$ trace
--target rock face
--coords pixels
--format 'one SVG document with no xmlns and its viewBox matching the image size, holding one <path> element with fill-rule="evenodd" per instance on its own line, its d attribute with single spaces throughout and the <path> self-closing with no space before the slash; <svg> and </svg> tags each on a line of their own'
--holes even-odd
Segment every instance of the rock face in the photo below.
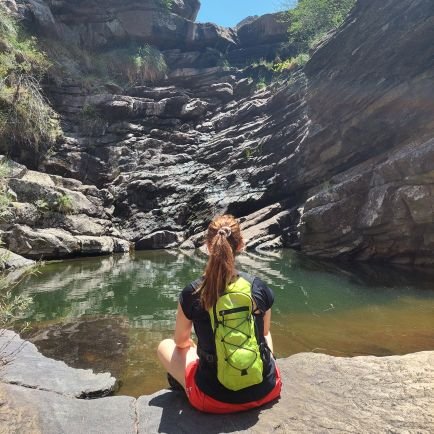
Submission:
<svg viewBox="0 0 434 434">
<path fill-rule="evenodd" d="M 236 34 L 231 30 L 209 23 L 194 23 L 200 4 L 198 0 L 175 0 L 172 7 L 165 7 L 162 0 L 125 1 L 113 0 L 98 0 L 90 2 L 82 1 L 62 1 L 40 0 L 27 2 L 18 0 L 18 2 L 27 5 L 27 17 L 35 23 L 40 32 L 50 36 L 54 34 L 71 43 L 80 45 L 90 48 L 101 48 L 122 43 L 127 43 L 132 40 L 154 44 L 165 49 L 181 47 L 188 49 L 199 49 L 210 45 L 223 50 L 231 45 L 235 45 Z"/>
<path fill-rule="evenodd" d="M 0 330 L 0 359 L 2 364 L 0 372 L 0 382 L 14 384 L 27 388 L 44 390 L 71 397 L 80 398 L 103 396 L 113 393 L 116 388 L 116 379 L 109 374 L 95 374 L 90 370 L 86 370 L 70 368 L 65 363 L 47 358 L 40 354 L 36 347 L 31 343 L 21 339 L 17 334 L 11 331 Z"/>
<path fill-rule="evenodd" d="M 387 2 L 388 14 L 383 14 L 373 6 L 359 2 L 342 29 L 315 52 L 305 69 L 309 82 L 309 89 L 306 95 L 311 125 L 301 150 L 304 170 L 296 171 L 297 161 L 289 162 L 286 173 L 282 173 L 282 178 L 286 178 L 285 186 L 317 184 L 317 189 L 310 191 L 301 216 L 301 246 L 308 253 L 329 257 L 345 256 L 360 259 L 385 259 L 395 262 L 426 264 L 434 262 L 432 241 L 434 226 L 433 198 L 434 150 L 433 134 L 434 128 L 434 107 L 431 96 L 433 91 L 430 59 L 434 52 L 432 45 L 425 45 L 423 35 L 427 30 L 426 26 L 433 18 L 432 4 L 428 1 L 406 2 Z M 417 62 L 408 62 L 403 59 L 407 55 L 418 58 Z M 411 28 L 413 35 L 407 39 L 402 32 Z M 370 33 L 363 42 L 357 40 L 357 35 Z M 377 43 L 380 39 L 384 51 L 378 49 Z M 374 16 L 376 20 L 376 27 L 370 27 Z"/>
<path fill-rule="evenodd" d="M 331 178 L 332 186 L 311 196 L 304 206 L 299 226 L 301 233 L 301 242 L 306 253 L 326 257 L 334 257 L 346 254 L 358 259 L 390 258 L 395 262 L 413 262 L 418 265 L 430 264 L 433 260 L 434 239 L 432 235 L 434 206 L 433 181 L 434 141 L 432 140 L 418 146 L 413 143 L 396 151 L 381 156 L 344 173 Z"/>
<path fill-rule="evenodd" d="M 430 32 L 434 12 L 430 0 L 388 0 L 384 3 L 359 1 L 341 28 L 318 47 L 309 62 L 262 90 L 256 88 L 255 80 L 272 77 L 266 67 L 239 69 L 237 59 L 248 58 L 248 50 L 254 50 L 256 61 L 268 50 L 275 58 L 275 48 L 284 43 L 283 25 L 274 14 L 249 20 L 232 29 L 217 29 L 214 25 L 192 23 L 196 2 L 165 13 L 151 1 L 133 2 L 109 1 L 111 9 L 98 2 L 45 2 L 65 39 L 97 47 L 121 43 L 128 35 L 157 45 L 164 52 L 169 68 L 166 78 L 155 85 L 122 87 L 110 85 L 90 90 L 76 82 L 48 87 L 50 98 L 63 119 L 65 137 L 48 157 L 42 158 L 39 169 L 57 176 L 56 180 L 74 178 L 98 186 L 68 185 L 30 187 L 54 199 L 67 187 L 77 199 L 76 218 L 40 224 L 21 176 L 10 185 L 27 205 L 14 216 L 17 235 L 33 229 L 32 240 L 43 238 L 63 252 L 110 251 L 106 245 L 95 248 L 92 240 L 78 240 L 77 236 L 86 236 L 83 212 L 92 218 L 92 227 L 99 235 L 125 239 L 134 243 L 137 248 L 196 247 L 206 224 L 215 213 L 230 212 L 243 220 L 250 248 L 294 247 L 316 256 L 428 265 L 434 262 L 433 162 L 434 100 L 432 81 L 433 47 Z M 104 128 L 92 135 L 79 121 L 85 107 L 93 107 Z M 150 27 L 151 9 L 164 17 L 165 30 Z M 51 227 L 69 231 L 71 239 L 56 233 L 49 241 L 45 229 Z M 24 211 L 30 217 L 25 221 L 19 217 Z"/>
<path fill-rule="evenodd" d="M 237 25 L 236 29 L 239 43 L 237 47 L 232 49 L 228 54 L 228 58 L 232 64 L 244 66 L 256 60 L 261 59 L 269 61 L 274 61 L 277 56 L 283 59 L 290 57 L 296 54 L 295 49 L 287 42 L 288 38 L 288 30 L 289 23 L 282 13 L 275 13 L 247 19 Z"/>
<path fill-rule="evenodd" d="M 93 186 L 84 185 L 79 181 L 29 170 L 24 166 L 14 163 L 4 158 L 2 160 L 8 169 L 5 181 L 8 194 L 12 200 L 5 212 L 7 216 L 0 221 L 1 236 L 8 249 L 16 254 L 35 259 L 64 257 L 80 255 L 90 255 L 109 254 L 115 252 L 129 252 L 130 246 L 129 242 L 121 238 L 120 234 L 111 224 L 112 196 L 107 190 L 100 190 Z M 24 262 L 18 261 L 19 257 L 9 255 L 9 259 L 5 263 L 7 269 L 18 265 L 29 265 Z M 15 261 L 13 266 L 11 260 Z"/>
<path fill-rule="evenodd" d="M 434 403 L 434 352 L 422 352 L 413 354 L 380 358 L 373 357 L 337 358 L 320 354 L 303 353 L 278 361 L 284 385 L 280 400 L 263 408 L 233 415 L 206 415 L 193 410 L 182 392 L 162 391 L 150 396 L 143 396 L 138 399 L 122 396 L 90 400 L 75 399 L 47 391 L 0 383 L 0 397 L 2 404 L 1 419 L 3 432 L 8 434 L 17 432 L 58 433 L 94 432 L 133 433 L 177 433 L 190 432 L 207 433 L 228 432 L 239 433 L 288 432 L 307 433 L 328 431 L 333 433 L 344 432 L 431 432 L 434 428 L 434 415 L 432 411 Z"/>
</svg>

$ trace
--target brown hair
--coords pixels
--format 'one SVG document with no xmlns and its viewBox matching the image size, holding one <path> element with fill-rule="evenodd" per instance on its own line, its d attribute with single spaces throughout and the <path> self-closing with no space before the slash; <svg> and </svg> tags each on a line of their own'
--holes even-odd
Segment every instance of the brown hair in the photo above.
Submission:
<svg viewBox="0 0 434 434">
<path fill-rule="evenodd" d="M 199 289 L 200 293 L 200 301 L 203 308 L 207 311 L 214 305 L 225 290 L 230 281 L 236 272 L 235 267 L 235 253 L 241 249 L 244 245 L 238 221 L 231 215 L 222 215 L 214 218 L 209 225 L 206 238 L 206 242 L 209 253 L 209 258 L 205 269 L 203 282 Z"/>
</svg>

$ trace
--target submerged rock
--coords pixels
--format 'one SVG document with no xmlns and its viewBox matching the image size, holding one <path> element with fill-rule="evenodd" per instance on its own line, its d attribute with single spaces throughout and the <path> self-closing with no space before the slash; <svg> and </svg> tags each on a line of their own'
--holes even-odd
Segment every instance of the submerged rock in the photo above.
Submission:
<svg viewBox="0 0 434 434">
<path fill-rule="evenodd" d="M 117 386 L 116 381 L 109 373 L 95 374 L 90 370 L 76 369 L 69 367 L 63 362 L 50 359 L 42 355 L 33 344 L 20 338 L 16 333 L 4 329 L 0 333 L 0 361 L 3 365 L 0 370 L 0 382 L 18 385 L 28 388 L 44 390 L 67 396 L 78 398 L 100 397 L 108 395 L 114 392 Z"/>
</svg>

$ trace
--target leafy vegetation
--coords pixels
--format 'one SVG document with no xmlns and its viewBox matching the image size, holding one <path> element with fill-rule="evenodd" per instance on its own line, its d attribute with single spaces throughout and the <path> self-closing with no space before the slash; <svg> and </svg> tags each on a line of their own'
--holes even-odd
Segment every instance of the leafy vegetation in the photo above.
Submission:
<svg viewBox="0 0 434 434">
<path fill-rule="evenodd" d="M 43 45 L 53 62 L 53 66 L 50 70 L 51 77 L 60 85 L 65 77 L 73 77 L 87 89 L 97 88 L 111 82 L 121 86 L 152 84 L 165 77 L 167 72 L 167 66 L 164 55 L 156 48 L 148 44 L 141 46 L 133 44 L 125 48 L 119 48 L 108 51 L 92 52 L 72 44 L 67 47 L 57 41 L 49 40 L 42 40 Z"/>
<path fill-rule="evenodd" d="M 250 147 L 245 148 L 244 151 L 244 155 L 246 159 L 249 159 L 254 158 L 261 155 L 262 151 L 262 146 L 260 145 L 257 146 L 252 148 Z"/>
<path fill-rule="evenodd" d="M 290 24 L 288 29 L 290 42 L 296 44 L 300 53 L 306 52 L 320 41 L 326 33 L 340 25 L 354 5 L 356 0 L 299 0 L 296 7 L 287 12 L 287 18 Z"/>
<path fill-rule="evenodd" d="M 139 48 L 137 52 L 132 59 L 132 64 L 127 66 L 127 74 L 130 84 L 140 84 L 148 82 L 154 82 L 163 77 L 167 71 L 167 65 L 163 54 L 158 49 L 148 44 L 146 44 Z"/>
<path fill-rule="evenodd" d="M 0 164 L 0 222 L 7 216 L 7 209 L 11 201 L 10 195 L 8 194 L 6 185 L 5 178 L 9 175 L 10 169 L 6 161 L 2 161 Z"/>
<path fill-rule="evenodd" d="M 43 212 L 51 210 L 50 209 L 49 203 L 46 200 L 42 199 L 37 199 L 34 204 L 38 210 Z"/>
<path fill-rule="evenodd" d="M 256 90 L 260 91 L 264 90 L 267 86 L 267 84 L 264 78 L 260 78 L 258 82 L 256 84 Z"/>
<path fill-rule="evenodd" d="M 163 8 L 168 11 L 171 11 L 173 7 L 174 3 L 174 0 L 160 0 L 160 3 Z"/>
<path fill-rule="evenodd" d="M 0 5 L 0 141 L 10 146 L 16 144 L 23 145 L 38 150 L 43 144 L 46 149 L 54 143 L 60 132 L 60 127 L 55 113 L 50 106 L 41 91 L 40 82 L 46 73 L 50 65 L 45 54 L 38 49 L 36 39 L 26 36 L 12 17 L 8 15 L 4 7 Z"/>
<path fill-rule="evenodd" d="M 13 322 L 19 318 L 19 314 L 27 310 L 29 307 L 32 301 L 29 297 L 23 296 L 24 295 L 13 296 L 11 289 L 11 286 L 6 276 L 2 276 L 0 279 L 0 329 L 4 329 L 10 327 Z"/>
<path fill-rule="evenodd" d="M 308 61 L 309 57 L 309 55 L 305 53 L 301 53 L 295 57 L 290 58 L 280 62 L 275 63 L 273 66 L 273 71 L 277 73 L 281 73 L 285 71 L 290 71 L 300 66 L 302 66 Z"/>
<path fill-rule="evenodd" d="M 55 204 L 56 207 L 58 212 L 62 213 L 67 214 L 71 213 L 73 210 L 73 204 L 72 199 L 69 195 L 65 194 L 59 196 L 56 201 Z"/>
<path fill-rule="evenodd" d="M 34 202 L 34 204 L 40 212 L 47 212 L 51 211 L 66 214 L 72 213 L 74 209 L 73 205 L 73 201 L 71 197 L 67 194 L 63 194 L 59 196 L 54 200 L 49 201 L 45 199 L 39 199 Z"/>
<path fill-rule="evenodd" d="M 17 277 L 13 278 L 10 274 L 0 273 L 0 337 L 4 334 L 6 330 L 11 328 L 17 320 L 19 320 L 23 313 L 29 309 L 33 301 L 30 297 L 22 295 L 13 295 L 14 288 L 30 275 L 37 273 L 40 265 L 28 268 Z M 16 348 L 11 352 L 8 348 L 9 341 L 0 346 L 0 368 L 11 361 L 16 355 L 20 351 L 21 347 Z M 0 269 L 4 269 L 4 264 L 9 254 L 9 251 L 3 251 L 0 255 Z M 29 326 L 28 322 L 21 325 L 19 332 L 25 331 Z"/>
<path fill-rule="evenodd" d="M 81 128 L 88 133 L 86 134 L 90 137 L 98 136 L 104 134 L 107 127 L 107 121 L 103 117 L 97 107 L 91 104 L 87 104 L 83 106 L 79 117 Z"/>
</svg>

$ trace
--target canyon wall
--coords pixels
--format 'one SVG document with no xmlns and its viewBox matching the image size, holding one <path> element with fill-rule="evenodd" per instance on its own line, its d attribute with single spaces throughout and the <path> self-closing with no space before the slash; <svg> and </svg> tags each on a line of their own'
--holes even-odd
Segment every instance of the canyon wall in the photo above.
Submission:
<svg viewBox="0 0 434 434">
<path fill-rule="evenodd" d="M 8 5 L 34 33 L 94 52 L 106 51 L 130 43 L 151 43 L 161 50 L 169 67 L 165 77 L 150 86 L 121 86 L 108 82 L 89 89 L 77 75 L 65 73 L 61 83 L 51 80 L 44 85 L 48 96 L 62 120 L 63 136 L 51 151 L 38 157 L 35 169 L 47 173 L 57 190 L 64 187 L 74 192 L 91 191 L 96 211 L 77 207 L 68 218 L 96 223 L 105 229 L 93 235 L 109 237 L 122 251 L 119 240 L 131 241 L 137 249 L 199 247 L 206 224 L 215 213 L 230 212 L 240 218 L 249 248 L 266 249 L 289 246 L 319 257 L 385 261 L 422 265 L 434 263 L 434 105 L 432 32 L 434 13 L 431 0 L 387 0 L 382 3 L 359 1 L 342 26 L 315 49 L 306 65 L 281 74 L 270 82 L 273 73 L 259 60 L 290 57 L 296 49 L 287 43 L 286 26 L 277 13 L 247 20 L 233 29 L 195 22 L 199 2 L 177 0 L 169 12 L 158 1 L 63 1 L 21 0 Z M 79 251 L 51 247 L 54 242 L 65 245 L 65 236 L 89 236 L 92 229 L 53 220 L 53 211 L 36 210 L 35 218 L 13 216 L 1 227 L 10 250 L 29 256 L 20 246 L 26 245 L 32 256 L 45 255 L 52 257 L 87 253 Z M 34 205 L 27 193 L 36 171 L 9 176 L 9 186 L 16 196 L 14 208 L 29 209 Z M 24 239 L 42 239 L 34 235 L 51 228 L 67 232 L 44 248 Z M 82 117 L 91 108 L 98 116 L 97 128 L 90 128 Z M 268 86 L 258 86 L 259 81 L 266 81 Z M 17 234 L 25 238 L 17 244 Z"/>
</svg>

